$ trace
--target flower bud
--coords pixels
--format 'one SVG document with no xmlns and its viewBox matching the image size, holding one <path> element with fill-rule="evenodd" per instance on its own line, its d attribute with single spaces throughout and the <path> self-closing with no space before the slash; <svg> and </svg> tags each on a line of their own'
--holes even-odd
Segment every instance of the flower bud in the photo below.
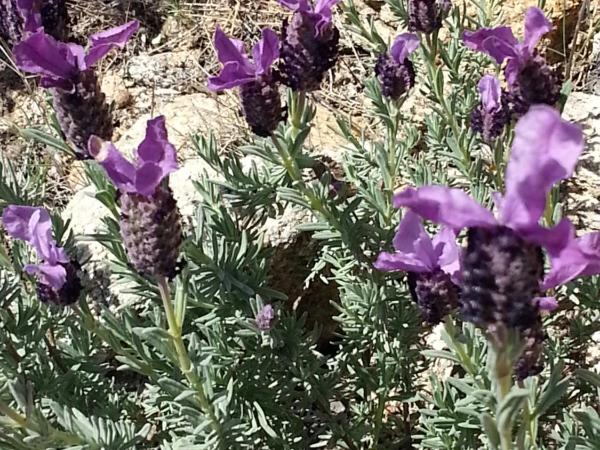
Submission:
<svg viewBox="0 0 600 450">
<path fill-rule="evenodd" d="M 175 275 L 180 248 L 183 240 L 180 215 L 172 192 L 165 179 L 156 188 L 153 194 L 149 196 L 142 195 L 134 192 L 121 192 L 119 200 L 121 209 L 120 230 L 129 261 L 138 272 L 146 276 L 155 276 L 171 277 Z"/>
<path fill-rule="evenodd" d="M 284 114 L 277 85 L 270 73 L 245 84 L 240 87 L 240 95 L 243 112 L 247 123 L 255 134 L 262 137 L 269 137 L 277 127 L 279 122 L 283 120 Z"/>
<path fill-rule="evenodd" d="M 543 347 L 543 342 L 546 336 L 543 330 L 541 318 L 539 318 L 534 325 L 523 332 L 521 336 L 524 347 L 521 354 L 515 363 L 514 368 L 514 373 L 517 380 L 523 380 L 528 377 L 538 375 L 543 369 L 542 359 Z"/>
<path fill-rule="evenodd" d="M 73 143 L 78 157 L 82 159 L 88 159 L 87 146 L 90 136 L 95 135 L 105 140 L 110 140 L 113 132 L 112 115 L 110 108 L 106 101 L 105 96 L 102 92 L 94 71 L 90 69 L 80 72 L 73 82 L 73 91 L 65 91 L 59 88 L 52 88 L 53 104 L 60 127 L 67 139 Z"/>
<path fill-rule="evenodd" d="M 295 91 L 308 92 L 318 90 L 326 72 L 334 66 L 338 55 L 339 31 L 330 22 L 324 26 L 320 24 L 322 20 L 318 14 L 302 11 L 298 11 L 293 14 L 290 23 L 284 22 L 281 55 L 283 62 L 281 69 L 284 83 Z"/>
<path fill-rule="evenodd" d="M 458 305 L 458 288 L 451 280 L 450 276 L 439 268 L 433 272 L 416 273 L 412 272 L 408 272 L 408 283 L 410 292 L 413 299 L 420 309 L 424 321 L 431 325 L 435 325 L 441 322 L 445 316 L 451 313 Z"/>
<path fill-rule="evenodd" d="M 555 105 L 559 99 L 561 86 L 557 75 L 542 56 L 536 54 L 525 61 L 519 69 L 516 79 L 510 86 L 510 96 L 514 111 L 519 115 L 526 113 L 532 104 L 547 104 L 551 106 Z"/>
<path fill-rule="evenodd" d="M 409 30 L 429 34 L 441 28 L 443 21 L 450 11 L 451 5 L 450 0 L 408 0 L 408 8 Z"/>
<path fill-rule="evenodd" d="M 538 296 L 540 282 L 543 276 L 543 256 L 539 247 L 523 240 L 512 229 L 502 226 L 487 228 L 471 227 L 468 231 L 468 243 L 463 258 L 463 278 L 460 302 L 461 313 L 464 319 L 484 328 L 494 325 L 502 325 L 507 328 L 526 330 L 534 326 L 539 319 L 539 308 L 534 298 Z"/>
<path fill-rule="evenodd" d="M 66 278 L 64 284 L 58 289 L 55 288 L 48 284 L 38 280 L 36 287 L 37 294 L 40 301 L 46 304 L 50 304 L 60 306 L 68 306 L 77 302 L 80 296 L 82 289 L 81 280 L 79 274 L 80 266 L 77 261 L 72 260 L 68 262 L 59 264 L 66 270 Z"/>
</svg>

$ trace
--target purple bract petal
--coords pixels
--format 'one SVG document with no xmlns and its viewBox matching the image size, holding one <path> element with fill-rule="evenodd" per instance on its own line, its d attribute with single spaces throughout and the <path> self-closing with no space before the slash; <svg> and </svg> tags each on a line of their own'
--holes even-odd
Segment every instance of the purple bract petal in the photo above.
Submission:
<svg viewBox="0 0 600 450">
<path fill-rule="evenodd" d="M 162 115 L 147 122 L 146 136 L 138 148 L 136 165 L 126 160 L 111 142 L 103 142 L 96 136 L 91 137 L 88 144 L 88 153 L 102 165 L 113 182 L 121 191 L 139 194 L 148 197 L 153 195 L 158 185 L 171 173 L 177 169 L 176 151 L 174 146 L 168 141 L 165 119 Z"/>
<path fill-rule="evenodd" d="M 440 267 L 445 273 L 449 274 L 452 280 L 455 284 L 459 284 L 461 276 L 460 275 L 461 266 L 460 261 L 460 249 L 456 242 L 456 234 L 450 229 L 443 226 L 437 234 L 433 237 L 432 241 L 434 248 L 434 252 L 437 258 L 436 265 Z"/>
<path fill-rule="evenodd" d="M 219 61 L 223 64 L 234 62 L 238 63 L 241 69 L 253 74 L 254 70 L 244 51 L 244 46 L 243 42 L 238 40 L 229 38 L 221 29 L 218 25 L 214 35 L 214 43 Z"/>
<path fill-rule="evenodd" d="M 17 66 L 23 70 L 30 73 L 40 74 L 51 79 L 68 79 L 78 72 L 77 55 L 73 53 L 73 47 L 58 41 L 41 31 L 37 31 L 15 46 L 13 52 Z"/>
<path fill-rule="evenodd" d="M 417 189 L 408 188 L 394 195 L 394 207 L 407 207 L 422 217 L 437 223 L 443 224 L 456 231 L 466 227 L 490 227 L 498 224 L 491 212 L 483 207 L 461 190 L 438 186 L 426 186 Z"/>
<path fill-rule="evenodd" d="M 147 122 L 146 133 L 145 137 L 141 144 L 138 146 L 137 153 L 139 164 L 149 162 L 156 163 L 161 167 L 163 171 L 170 173 L 177 169 L 176 151 L 174 146 L 169 143 L 165 117 L 159 116 Z"/>
<path fill-rule="evenodd" d="M 253 49 L 253 54 L 254 64 L 256 68 L 256 75 L 259 75 L 269 73 L 273 62 L 279 58 L 279 52 L 280 42 L 277 33 L 267 27 L 262 30 L 262 37 Z"/>
<path fill-rule="evenodd" d="M 25 241 L 35 248 L 40 258 L 50 264 L 55 264 L 58 262 L 65 262 L 68 260 L 63 248 L 57 247 L 56 242 L 52 236 L 52 224 L 51 219 L 47 211 L 43 208 L 26 206 L 10 205 L 3 210 L 2 221 L 6 230 L 13 238 Z"/>
<path fill-rule="evenodd" d="M 390 53 L 393 58 L 399 63 L 403 63 L 411 53 L 412 53 L 420 46 L 420 42 L 416 34 L 410 33 L 404 33 L 397 36 L 391 48 Z"/>
<path fill-rule="evenodd" d="M 23 19 L 23 31 L 27 33 L 35 32 L 43 26 L 41 14 L 41 0 L 17 0 L 16 4 L 20 15 Z"/>
<path fill-rule="evenodd" d="M 100 164 L 101 164 L 115 185 L 121 190 L 125 192 L 135 192 L 135 186 L 136 170 L 133 164 L 123 157 L 121 153 L 117 150 L 113 144 L 109 142 L 104 142 L 99 138 L 93 135 L 88 142 L 88 153 Z"/>
<path fill-rule="evenodd" d="M 600 274 L 600 232 L 590 233 L 578 239 L 575 238 L 574 232 L 572 232 L 566 245 L 558 251 L 549 251 L 551 262 L 551 269 L 544 280 L 543 289 L 550 289 L 566 283 L 580 276 L 588 276 Z"/>
<path fill-rule="evenodd" d="M 468 48 L 482 52 L 487 54 L 495 60 L 498 64 L 502 64 L 504 60 L 510 57 L 514 57 L 518 55 L 517 47 L 518 42 L 510 28 L 505 26 L 494 28 L 483 28 L 474 32 L 465 31 L 463 35 L 463 41 Z"/>
<path fill-rule="evenodd" d="M 525 47 L 529 52 L 531 54 L 543 35 L 552 30 L 552 24 L 545 16 L 542 10 L 536 7 L 531 7 L 527 9 L 525 17 L 525 24 L 524 39 L 523 43 Z"/>
<path fill-rule="evenodd" d="M 123 48 L 133 35 L 139 28 L 139 23 L 136 19 L 123 25 L 116 27 L 91 35 L 89 39 L 89 45 L 85 59 L 85 68 L 91 67 L 101 59 L 114 48 Z"/>
<path fill-rule="evenodd" d="M 254 73 L 248 73 L 248 71 L 240 67 L 238 63 L 234 62 L 230 62 L 225 64 L 219 75 L 214 77 L 209 77 L 208 82 L 208 88 L 212 91 L 220 91 L 240 86 L 249 82 L 253 81 L 256 77 Z"/>
<path fill-rule="evenodd" d="M 481 98 L 482 104 L 485 110 L 489 112 L 495 111 L 502 106 L 501 101 L 502 89 L 501 91 L 500 81 L 494 76 L 490 75 L 486 75 L 479 81 L 478 88 Z"/>
<path fill-rule="evenodd" d="M 308 0 L 278 0 L 279 3 L 284 6 L 294 11 L 312 11 L 312 8 Z"/>
<path fill-rule="evenodd" d="M 579 127 L 561 119 L 560 114 L 554 109 L 545 105 L 533 105 L 525 116 L 520 119 L 516 126 L 515 137 L 506 174 L 506 191 L 499 216 L 501 222 L 517 230 L 531 227 L 537 224 L 545 209 L 547 194 L 555 183 L 570 176 L 584 147 L 583 135 Z"/>
<path fill-rule="evenodd" d="M 533 300 L 538 302 L 539 308 L 542 311 L 551 312 L 557 309 L 559 305 L 557 299 L 554 297 L 538 297 Z"/>
<path fill-rule="evenodd" d="M 61 289 L 65 283 L 67 274 L 65 269 L 62 265 L 45 263 L 43 264 L 29 264 L 24 267 L 25 272 L 36 276 L 41 283 L 47 285 L 56 290 Z"/>
</svg>

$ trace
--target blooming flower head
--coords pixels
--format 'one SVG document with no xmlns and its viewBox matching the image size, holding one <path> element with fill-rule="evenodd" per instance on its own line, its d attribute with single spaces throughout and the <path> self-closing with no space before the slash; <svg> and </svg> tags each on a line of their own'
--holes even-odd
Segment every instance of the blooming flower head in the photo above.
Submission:
<svg viewBox="0 0 600 450">
<path fill-rule="evenodd" d="M 306 92 L 318 90 L 326 72 L 334 66 L 338 55 L 339 32 L 332 22 L 332 9 L 340 0 L 318 0 L 314 6 L 307 0 L 278 0 L 281 4 L 295 12 L 289 22 L 284 20 L 281 53 L 282 62 L 281 69 L 284 83 L 295 91 Z"/>
<path fill-rule="evenodd" d="M 407 211 L 404 215 L 393 241 L 395 252 L 391 253 L 385 252 L 380 253 L 374 265 L 377 269 L 385 271 L 406 271 L 409 275 L 409 285 L 413 298 L 420 308 L 424 319 L 431 324 L 439 323 L 443 318 L 455 308 L 457 301 L 457 286 L 460 275 L 460 252 L 456 242 L 455 233 L 447 227 L 443 227 L 438 234 L 431 239 L 423 227 L 421 218 L 411 211 Z"/>
<path fill-rule="evenodd" d="M 412 31 L 421 32 L 427 34 L 431 33 L 441 28 L 443 20 L 448 14 L 452 5 L 450 0 L 408 0 L 408 9 L 409 29 Z"/>
<path fill-rule="evenodd" d="M 480 325 L 502 323 L 507 327 L 526 328 L 538 315 L 539 301 L 534 300 L 540 293 L 540 283 L 543 273 L 542 247 L 552 254 L 564 248 L 571 232 L 570 222 L 566 219 L 550 230 L 538 224 L 545 210 L 547 195 L 554 184 L 570 176 L 583 149 L 583 135 L 578 127 L 561 119 L 558 112 L 546 105 L 536 105 L 517 123 L 514 142 L 505 180 L 506 188 L 504 196 L 496 195 L 495 200 L 499 210 L 496 217 L 461 190 L 438 186 L 427 186 L 416 189 L 408 188 L 394 196 L 394 206 L 408 208 L 421 216 L 457 231 L 468 227 L 468 244 L 463 260 L 463 291 L 461 297 L 461 309 L 466 318 Z"/>
<path fill-rule="evenodd" d="M 495 77 L 490 75 L 485 75 L 480 81 L 478 86 L 481 102 L 472 112 L 471 117 L 471 126 L 474 130 L 482 135 L 484 141 L 489 143 L 501 134 L 505 126 L 510 120 L 510 112 L 505 92 L 502 91 L 499 80 Z"/>
<path fill-rule="evenodd" d="M 167 182 L 168 175 L 177 169 L 176 153 L 175 148 L 169 141 L 164 117 L 160 116 L 147 122 L 146 136 L 137 149 L 136 161 L 133 163 L 124 158 L 111 142 L 104 142 L 95 136 L 89 139 L 89 152 L 103 167 L 120 192 L 119 203 L 121 209 L 120 230 L 130 263 L 140 274 L 153 277 L 169 277 L 175 276 L 182 238 L 181 218 L 172 192 Z"/>
<path fill-rule="evenodd" d="M 375 67 L 375 72 L 380 82 L 382 90 L 382 94 L 386 97 L 396 100 L 413 86 L 415 81 L 415 74 L 414 67 L 408 56 L 418 48 L 419 44 L 418 38 L 415 34 L 409 33 L 403 33 L 396 38 L 389 53 L 380 55 Z"/>
<path fill-rule="evenodd" d="M 13 51 L 17 66 L 27 72 L 41 75 L 41 84 L 45 87 L 59 88 L 65 91 L 73 91 L 75 85 L 80 74 L 93 66 L 115 47 L 123 48 L 127 42 L 139 27 L 139 22 L 134 20 L 123 25 L 90 36 L 87 51 L 81 46 L 73 43 L 65 43 L 57 41 L 42 30 L 38 30 L 31 34 L 25 39 L 14 47 Z"/>
<path fill-rule="evenodd" d="M 78 263 L 69 259 L 64 249 L 58 246 L 52 235 L 52 223 L 48 213 L 44 208 L 13 205 L 9 205 L 4 210 L 2 216 L 2 222 L 8 234 L 14 238 L 28 242 L 36 251 L 41 262 L 37 264 L 27 264 L 24 268 L 25 272 L 35 276 L 38 280 L 37 291 L 39 299 L 45 303 L 52 303 L 58 305 L 70 305 L 77 301 L 80 295 L 82 287 L 77 271 L 79 267 Z"/>
<path fill-rule="evenodd" d="M 261 309 L 255 318 L 255 322 L 260 331 L 267 331 L 271 329 L 275 320 L 276 316 L 275 310 L 271 304 L 265 304 Z"/>
<path fill-rule="evenodd" d="M 495 28 L 483 28 L 473 32 L 465 31 L 463 37 L 464 42 L 467 47 L 487 54 L 499 64 L 506 62 L 505 75 L 510 88 L 513 102 L 518 113 L 524 113 L 531 104 L 554 104 L 558 99 L 560 88 L 557 77 L 542 57 L 537 54 L 536 47 L 543 35 L 552 30 L 552 24 L 545 16 L 542 10 L 536 7 L 532 7 L 527 10 L 525 17 L 525 29 L 523 42 L 519 42 L 509 27 L 503 26 Z"/>
<path fill-rule="evenodd" d="M 284 116 L 276 80 L 272 73 L 272 65 L 279 57 L 279 38 L 273 30 L 266 28 L 262 30 L 262 37 L 252 50 L 253 59 L 251 62 L 244 50 L 244 45 L 241 41 L 228 38 L 221 29 L 217 27 L 214 40 L 219 61 L 224 65 L 218 76 L 210 77 L 208 81 L 208 88 L 216 92 L 240 86 L 240 96 L 245 119 L 253 131 L 260 136 L 269 136 L 275 129 Z"/>
<path fill-rule="evenodd" d="M 166 125 L 164 116 L 160 116 L 148 121 L 145 138 L 137 148 L 136 159 L 134 163 L 127 161 L 111 142 L 103 142 L 97 137 L 90 138 L 89 147 L 89 152 L 104 168 L 115 185 L 121 192 L 138 194 L 147 197 L 152 196 L 159 185 L 167 176 L 178 168 L 175 148 L 168 140 Z"/>
</svg>

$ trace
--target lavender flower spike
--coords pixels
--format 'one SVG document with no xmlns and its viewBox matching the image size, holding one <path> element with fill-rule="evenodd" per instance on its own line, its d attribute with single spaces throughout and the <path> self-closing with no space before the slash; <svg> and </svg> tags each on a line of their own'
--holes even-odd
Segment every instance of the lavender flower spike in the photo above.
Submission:
<svg viewBox="0 0 600 450">
<path fill-rule="evenodd" d="M 408 0 L 408 8 L 409 30 L 429 34 L 441 28 L 443 21 L 448 14 L 452 6 L 450 0 Z"/>
<path fill-rule="evenodd" d="M 398 36 L 392 45 L 390 53 L 380 55 L 375 67 L 375 72 L 380 82 L 383 96 L 393 100 L 397 100 L 414 85 L 415 79 L 415 74 L 414 65 L 407 57 L 418 48 L 419 44 L 418 38 L 415 34 L 409 33 L 403 33 Z"/>
<path fill-rule="evenodd" d="M 281 51 L 281 56 L 283 63 L 281 67 L 284 83 L 295 91 L 306 92 L 318 90 L 326 72 L 334 66 L 338 56 L 339 33 L 336 27 L 332 25 L 332 9 L 340 0 L 318 0 L 314 6 L 307 0 L 278 0 L 281 4 L 295 12 L 290 22 L 284 21 Z"/>
<path fill-rule="evenodd" d="M 409 210 L 404 216 L 393 241 L 395 252 L 391 253 L 381 252 L 374 265 L 377 269 L 385 271 L 408 271 L 408 282 L 413 300 L 417 303 L 426 322 L 433 325 L 438 323 L 457 306 L 458 292 L 457 284 L 460 277 L 460 271 L 459 248 L 456 243 L 454 232 L 448 228 L 443 227 L 438 234 L 431 239 L 426 232 L 419 216 Z"/>
<path fill-rule="evenodd" d="M 275 32 L 268 28 L 262 29 L 262 39 L 252 48 L 253 61 L 249 60 L 243 50 L 244 44 L 240 41 L 228 38 L 218 26 L 214 38 L 216 51 L 223 68 L 218 76 L 210 77 L 208 81 L 209 90 L 218 91 L 239 87 L 242 107 L 246 121 L 254 133 L 262 137 L 270 136 L 284 116 L 277 83 L 272 70 L 272 65 L 279 57 L 279 40 Z"/>
<path fill-rule="evenodd" d="M 47 302 L 65 305 L 74 303 L 78 299 L 81 289 L 80 279 L 77 275 L 77 263 L 71 262 L 63 248 L 59 247 L 52 236 L 52 223 L 48 213 L 44 208 L 13 205 L 9 205 L 4 210 L 2 216 L 2 222 L 8 234 L 15 239 L 22 240 L 30 244 L 36 251 L 41 261 L 39 264 L 27 264 L 24 269 L 27 273 L 37 276 L 38 282 L 38 295 L 43 302 Z"/>
<path fill-rule="evenodd" d="M 583 135 L 578 127 L 561 119 L 558 112 L 546 105 L 536 105 L 517 123 L 514 142 L 506 176 L 506 191 L 504 197 L 497 195 L 498 214 L 497 218 L 462 191 L 439 186 L 426 186 L 418 189 L 408 188 L 394 196 L 394 205 L 408 208 L 425 218 L 449 227 L 456 231 L 468 227 L 468 244 L 463 260 L 461 310 L 466 319 L 482 327 L 501 325 L 523 330 L 534 325 L 539 315 L 540 285 L 543 272 L 542 246 L 551 255 L 565 248 L 572 227 L 566 218 L 553 229 L 546 229 L 539 224 L 545 208 L 547 194 L 555 183 L 570 176 L 583 149 Z"/>
<path fill-rule="evenodd" d="M 479 82 L 478 87 L 481 98 L 481 103 L 471 112 L 471 126 L 473 130 L 481 134 L 484 141 L 490 143 L 496 138 L 501 135 L 505 126 L 510 120 L 510 112 L 506 94 L 500 87 L 500 82 L 496 77 L 489 75 L 485 75 Z"/>
<path fill-rule="evenodd" d="M 549 67 L 544 58 L 537 53 L 536 47 L 542 36 L 552 29 L 552 24 L 547 19 L 539 8 L 532 7 L 527 10 L 525 18 L 525 30 L 523 43 L 517 40 L 509 27 L 484 28 L 474 32 L 465 31 L 463 38 L 464 42 L 467 47 L 487 54 L 499 64 L 506 62 L 505 75 L 509 86 L 509 90 L 515 111 L 519 114 L 525 113 L 532 104 L 544 104 L 553 105 L 558 101 L 560 93 L 560 84 L 556 73 Z"/>
<path fill-rule="evenodd" d="M 120 230 L 129 259 L 134 268 L 143 275 L 172 277 L 175 272 L 182 240 L 181 220 L 177 206 L 167 182 L 167 177 L 177 169 L 176 152 L 174 146 L 169 143 L 164 116 L 147 121 L 146 137 L 138 147 L 135 164 L 127 161 L 111 142 L 104 142 L 96 136 L 91 137 L 89 143 L 89 152 L 103 167 L 120 192 L 119 202 L 121 207 Z"/>
<path fill-rule="evenodd" d="M 265 304 L 261 309 L 255 318 L 255 322 L 260 331 L 268 331 L 271 329 L 276 318 L 276 314 L 274 309 L 271 304 Z"/>
<path fill-rule="evenodd" d="M 87 50 L 76 44 L 59 42 L 40 29 L 15 46 L 13 51 L 17 65 L 24 71 L 41 75 L 41 85 L 51 90 L 53 97 L 53 103 L 62 131 L 75 146 L 79 156 L 83 158 L 87 157 L 86 151 L 88 138 L 93 134 L 108 140 L 112 137 L 112 119 L 109 107 L 105 100 L 105 96 L 101 92 L 93 66 L 113 48 L 122 48 L 137 30 L 140 26 L 136 20 L 121 26 L 90 36 Z"/>
</svg>

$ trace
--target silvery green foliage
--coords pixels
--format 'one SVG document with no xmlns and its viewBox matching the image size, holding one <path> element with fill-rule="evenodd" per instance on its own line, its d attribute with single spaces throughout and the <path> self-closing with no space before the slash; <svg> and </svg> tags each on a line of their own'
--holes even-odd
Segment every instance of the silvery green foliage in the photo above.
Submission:
<svg viewBox="0 0 600 450">
<path fill-rule="evenodd" d="M 366 81 L 364 95 L 372 102 L 371 133 L 357 134 L 348 120 L 338 118 L 339 131 L 348 141 L 343 157 L 344 180 L 336 180 L 328 170 L 317 172 L 319 151 L 307 145 L 316 109 L 306 98 L 289 93 L 290 121 L 277 129 L 275 142 L 258 138 L 225 152 L 212 137 L 196 136 L 195 145 L 199 156 L 220 176 L 214 180 L 207 175 L 195 181 L 202 198 L 185 239 L 182 265 L 172 285 L 173 322 L 166 319 L 157 284 L 137 274 L 128 262 L 119 233 L 119 214 L 115 190 L 95 164 L 86 163 L 87 175 L 108 212 L 103 233 L 92 236 L 74 236 L 55 213 L 55 238 L 69 250 L 77 240 L 90 239 L 103 243 L 111 255 L 112 273 L 143 300 L 117 308 L 82 299 L 77 309 L 59 309 L 41 305 L 22 269 L 31 256 L 23 243 L 0 240 L 0 449 L 305 449 L 309 448 L 372 449 L 422 448 L 439 449 L 500 449 L 499 430 L 512 427 L 517 449 L 598 450 L 600 423 L 597 410 L 600 377 L 585 362 L 591 334 L 598 331 L 600 278 L 581 279 L 564 288 L 565 311 L 547 317 L 546 370 L 518 385 L 498 405 L 488 364 L 492 356 L 484 337 L 473 326 L 447 321 L 441 335 L 447 349 L 435 351 L 424 342 L 431 330 L 424 329 L 402 274 L 386 274 L 372 269 L 373 258 L 391 241 L 399 217 L 390 200 L 398 185 L 438 183 L 464 187 L 484 203 L 491 203 L 491 193 L 502 188 L 506 154 L 512 137 L 510 128 L 489 148 L 468 126 L 470 112 L 476 103 L 476 82 L 489 65 L 486 58 L 465 50 L 458 38 L 469 19 L 479 26 L 491 25 L 494 2 L 480 2 L 479 16 L 467 19 L 464 8 L 456 6 L 444 24 L 451 37 L 446 43 L 429 36 L 415 60 L 417 85 L 431 111 L 420 128 L 400 106 L 384 99 L 374 77 Z M 302 227 L 316 244 L 317 253 L 310 274 L 336 286 L 337 335 L 326 349 L 318 345 L 320 330 L 283 307 L 287 295 L 270 287 L 274 252 L 263 244 L 263 224 L 288 207 L 313 211 L 315 221 Z M 40 168 L 28 165 L 17 170 L 8 163 L 1 164 L 0 207 L 13 203 L 42 204 L 46 200 Z M 356 32 L 372 52 L 372 61 L 387 47 L 372 21 L 364 24 L 351 0 L 342 5 L 348 30 Z M 270 332 L 261 332 L 253 320 L 266 302 L 277 305 L 279 316 Z M 30 129 L 27 134 L 63 150 L 65 145 L 40 130 Z M 401 24 L 407 22 L 403 1 L 388 1 Z M 561 206 L 555 192 L 549 218 L 560 218 Z M 436 369 L 442 360 L 450 365 L 444 377 Z M 431 64 L 436 52 L 442 64 Z"/>
</svg>

